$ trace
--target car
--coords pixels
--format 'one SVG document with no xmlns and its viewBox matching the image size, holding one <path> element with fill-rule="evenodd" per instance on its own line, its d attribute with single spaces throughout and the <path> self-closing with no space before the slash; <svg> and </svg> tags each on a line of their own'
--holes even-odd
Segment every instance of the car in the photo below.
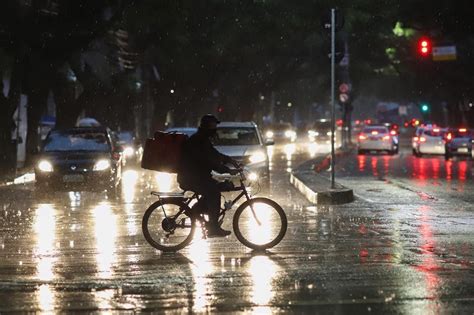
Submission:
<svg viewBox="0 0 474 315">
<path fill-rule="evenodd" d="M 331 120 L 327 119 L 317 119 L 308 130 L 308 139 L 310 142 L 314 142 L 322 144 L 329 144 L 331 141 Z"/>
<path fill-rule="evenodd" d="M 123 165 L 139 165 L 143 154 L 143 148 L 140 142 L 134 135 L 133 131 L 121 131 L 116 133 L 115 140 L 118 145 L 122 147 L 123 151 L 123 158 L 124 162 Z"/>
<path fill-rule="evenodd" d="M 385 151 L 391 154 L 396 154 L 398 150 L 398 142 L 396 142 L 396 138 L 392 135 L 387 127 L 382 125 L 378 126 L 374 125 L 364 127 L 358 137 L 358 153 L 363 154 L 370 151 Z"/>
<path fill-rule="evenodd" d="M 95 118 L 89 117 L 86 117 L 79 119 L 76 124 L 76 127 L 101 127 L 101 125 Z"/>
<path fill-rule="evenodd" d="M 444 136 L 446 132 L 445 128 L 434 127 L 432 126 L 427 127 L 420 127 L 416 129 L 415 135 L 412 139 L 412 150 L 413 154 L 417 157 L 421 157 L 425 154 L 434 154 L 445 155 L 445 143 Z"/>
<path fill-rule="evenodd" d="M 169 128 L 165 130 L 165 132 L 169 132 L 182 133 L 188 135 L 186 136 L 190 136 L 197 132 L 197 128 L 193 127 L 172 127 L 174 128 Z"/>
<path fill-rule="evenodd" d="M 294 127 L 290 123 L 286 122 L 276 123 L 271 125 L 266 128 L 265 135 L 265 140 L 281 143 L 295 142 L 297 138 L 297 133 Z"/>
<path fill-rule="evenodd" d="M 451 128 L 446 131 L 445 137 L 445 159 L 448 160 L 454 156 L 461 156 L 472 157 L 472 151 L 474 136 L 474 131 L 466 128 L 459 128 L 457 129 Z"/>
<path fill-rule="evenodd" d="M 109 128 L 99 127 L 74 127 L 76 128 L 52 130 L 47 136 L 37 157 L 34 169 L 36 182 L 35 187 L 38 191 L 59 190 L 83 190 L 102 191 L 106 190 L 109 196 L 117 196 L 121 186 L 122 149 L 112 143 Z"/>
<path fill-rule="evenodd" d="M 418 143 L 419 142 L 419 138 L 422 134 L 424 129 L 424 127 L 417 127 L 415 131 L 414 135 L 412 138 L 412 151 L 413 155 L 416 155 Z"/>
<path fill-rule="evenodd" d="M 258 179 L 262 183 L 269 181 L 269 160 L 266 145 L 270 145 L 271 142 L 265 144 L 256 124 L 253 122 L 221 122 L 217 127 L 217 133 L 213 143 L 217 150 L 233 158 L 243 165 L 249 172 L 249 179 L 254 180 Z"/>
</svg>

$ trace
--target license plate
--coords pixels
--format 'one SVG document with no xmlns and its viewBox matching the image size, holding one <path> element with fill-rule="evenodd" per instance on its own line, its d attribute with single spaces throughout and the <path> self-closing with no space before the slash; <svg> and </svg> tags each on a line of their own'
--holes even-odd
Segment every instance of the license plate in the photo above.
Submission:
<svg viewBox="0 0 474 315">
<path fill-rule="evenodd" d="M 377 141 L 379 139 L 376 137 L 369 137 L 369 139 L 373 141 Z"/>
<path fill-rule="evenodd" d="M 468 152 L 468 148 L 460 148 L 459 147 L 458 152 L 463 153 L 467 153 Z"/>
<path fill-rule="evenodd" d="M 84 176 L 82 175 L 64 175 L 63 178 L 63 182 L 72 183 L 76 183 L 85 181 L 84 180 Z"/>
</svg>

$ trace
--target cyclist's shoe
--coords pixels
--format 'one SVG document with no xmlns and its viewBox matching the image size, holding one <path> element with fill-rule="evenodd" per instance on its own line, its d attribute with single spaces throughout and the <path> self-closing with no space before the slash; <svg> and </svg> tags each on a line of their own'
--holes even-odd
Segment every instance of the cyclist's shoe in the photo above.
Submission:
<svg viewBox="0 0 474 315">
<path fill-rule="evenodd" d="M 231 231 L 225 230 L 223 229 L 219 226 L 212 226 L 208 228 L 207 236 L 210 237 L 225 237 L 231 234 Z"/>
</svg>

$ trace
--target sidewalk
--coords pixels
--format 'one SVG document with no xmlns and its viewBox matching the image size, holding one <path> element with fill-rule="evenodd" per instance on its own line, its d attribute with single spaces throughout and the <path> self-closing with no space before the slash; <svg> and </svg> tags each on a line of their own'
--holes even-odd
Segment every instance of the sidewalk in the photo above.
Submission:
<svg viewBox="0 0 474 315">
<path fill-rule="evenodd" d="M 352 189 L 346 187 L 336 182 L 334 190 L 331 187 L 331 181 L 329 177 L 321 175 L 323 172 L 327 172 L 330 168 L 331 155 L 329 154 L 315 158 L 304 163 L 292 172 L 290 176 L 290 182 L 311 202 L 315 204 L 340 204 L 352 202 L 354 199 L 354 195 Z M 354 148 L 350 148 L 346 150 L 336 150 L 336 163 L 338 157 L 342 157 L 351 153 Z"/>
</svg>

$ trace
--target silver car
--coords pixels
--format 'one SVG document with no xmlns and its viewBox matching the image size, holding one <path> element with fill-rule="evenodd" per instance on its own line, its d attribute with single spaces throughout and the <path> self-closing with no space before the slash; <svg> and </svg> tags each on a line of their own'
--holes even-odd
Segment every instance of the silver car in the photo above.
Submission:
<svg viewBox="0 0 474 315">
<path fill-rule="evenodd" d="M 266 146 L 274 143 L 270 141 L 263 142 L 263 139 L 256 124 L 252 122 L 221 122 L 217 128 L 217 133 L 213 142 L 217 150 L 224 154 L 229 155 L 239 162 L 243 164 L 248 171 L 251 180 L 269 180 L 269 161 Z M 166 132 L 172 132 L 183 133 L 189 136 L 197 132 L 197 128 L 191 127 L 174 127 L 166 130 Z M 226 179 L 230 176 L 227 174 L 222 175 L 214 172 L 213 175 L 215 178 Z"/>
<path fill-rule="evenodd" d="M 393 135 L 392 136 L 386 126 L 366 126 L 359 135 L 358 140 L 358 153 L 363 154 L 370 151 L 385 151 L 391 154 L 396 154 L 398 147 L 398 143 Z"/>
<path fill-rule="evenodd" d="M 266 146 L 256 124 L 252 122 L 221 122 L 217 127 L 217 134 L 213 142 L 217 150 L 224 154 L 232 157 L 244 165 L 246 169 L 250 172 L 249 176 L 251 180 L 260 179 L 264 181 L 269 179 L 269 160 Z"/>
<path fill-rule="evenodd" d="M 425 127 L 420 129 L 419 127 L 412 140 L 412 147 L 413 153 L 416 157 L 420 157 L 425 154 L 434 154 L 445 155 L 445 143 L 444 138 L 447 129 L 440 128 L 436 127 Z"/>
</svg>

